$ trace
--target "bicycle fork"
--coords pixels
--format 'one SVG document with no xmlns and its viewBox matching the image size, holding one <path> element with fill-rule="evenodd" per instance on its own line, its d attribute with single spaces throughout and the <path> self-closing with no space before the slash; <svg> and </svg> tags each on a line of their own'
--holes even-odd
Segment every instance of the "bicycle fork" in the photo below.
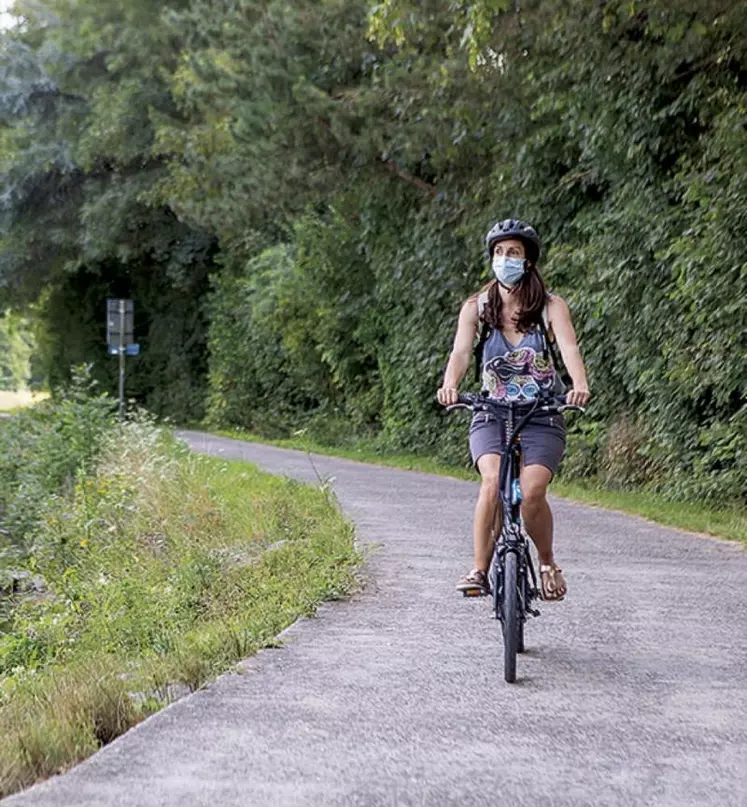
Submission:
<svg viewBox="0 0 747 807">
<path fill-rule="evenodd" d="M 496 548 L 489 580 L 494 599 L 495 618 L 503 622 L 503 598 L 505 559 L 505 554 L 509 551 L 516 553 L 518 561 L 518 570 L 517 591 L 520 617 L 523 621 L 527 615 L 536 617 L 540 615 L 540 611 L 532 606 L 532 601 L 536 599 L 539 593 L 537 579 L 528 544 L 521 540 L 515 544 L 508 546 L 504 544 Z"/>
</svg>

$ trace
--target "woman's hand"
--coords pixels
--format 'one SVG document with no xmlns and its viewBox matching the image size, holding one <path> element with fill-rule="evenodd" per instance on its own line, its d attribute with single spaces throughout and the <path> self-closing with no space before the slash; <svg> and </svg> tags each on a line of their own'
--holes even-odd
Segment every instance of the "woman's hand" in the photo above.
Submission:
<svg viewBox="0 0 747 807">
<path fill-rule="evenodd" d="M 457 403 L 458 391 L 455 387 L 440 387 L 437 392 L 437 399 L 441 405 L 446 406 L 452 405 Z"/>
<path fill-rule="evenodd" d="M 587 387 L 574 386 L 572 390 L 566 394 L 566 401 L 568 405 L 583 407 L 587 404 L 590 398 L 590 393 Z"/>
</svg>

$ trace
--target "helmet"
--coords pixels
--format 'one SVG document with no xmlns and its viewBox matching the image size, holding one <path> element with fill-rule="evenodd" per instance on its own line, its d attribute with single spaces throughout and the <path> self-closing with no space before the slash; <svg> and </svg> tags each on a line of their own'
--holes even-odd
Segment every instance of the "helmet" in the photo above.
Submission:
<svg viewBox="0 0 747 807">
<path fill-rule="evenodd" d="M 541 243 L 538 234 L 532 226 L 518 219 L 507 219 L 494 224 L 486 236 L 485 241 L 489 257 L 492 257 L 492 251 L 495 244 L 500 241 L 515 238 L 524 242 L 528 258 L 536 263 L 540 255 Z"/>
</svg>

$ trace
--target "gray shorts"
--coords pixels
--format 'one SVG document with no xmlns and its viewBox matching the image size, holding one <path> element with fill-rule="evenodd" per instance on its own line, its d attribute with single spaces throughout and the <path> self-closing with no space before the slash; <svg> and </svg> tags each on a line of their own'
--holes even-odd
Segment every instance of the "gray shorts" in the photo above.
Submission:
<svg viewBox="0 0 747 807">
<path fill-rule="evenodd" d="M 565 426 L 562 414 L 543 414 L 535 417 L 522 430 L 519 437 L 522 454 L 522 465 L 538 464 L 547 467 L 554 475 L 564 454 L 566 439 Z M 470 449 L 475 468 L 480 457 L 486 454 L 501 454 L 505 446 L 505 420 L 492 413 L 478 412 L 473 417 L 469 433 Z"/>
</svg>

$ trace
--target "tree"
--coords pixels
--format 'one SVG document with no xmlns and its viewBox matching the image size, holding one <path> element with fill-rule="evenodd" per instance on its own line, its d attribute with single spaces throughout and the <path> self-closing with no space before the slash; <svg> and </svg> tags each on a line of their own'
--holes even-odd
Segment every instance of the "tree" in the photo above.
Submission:
<svg viewBox="0 0 747 807">
<path fill-rule="evenodd" d="M 155 115 L 178 115 L 164 76 L 175 65 L 179 47 L 161 23 L 164 4 L 71 3 L 51 0 L 42 4 L 18 2 L 15 8 L 25 24 L 2 35 L 3 83 L 0 89 L 3 182 L 0 275 L 7 303 L 22 304 L 38 298 L 46 288 L 46 325 L 51 331 L 45 364 L 55 382 L 52 369 L 91 359 L 94 349 L 103 357 L 103 315 L 106 296 L 138 296 L 146 355 L 135 364 L 135 387 L 161 411 L 175 409 L 164 401 L 178 399 L 176 410 L 186 417 L 200 413 L 203 402 L 199 387 L 205 372 L 205 324 L 202 304 L 216 247 L 215 236 L 182 222 L 169 207 L 153 200 L 168 168 L 152 153 Z M 72 340 L 70 330 L 54 331 L 54 327 L 73 325 L 85 333 Z M 187 351 L 177 370 L 171 369 L 176 352 Z M 113 371 L 102 362 L 97 375 L 109 377 Z M 85 305 L 81 309 L 80 284 L 86 279 Z"/>
</svg>

